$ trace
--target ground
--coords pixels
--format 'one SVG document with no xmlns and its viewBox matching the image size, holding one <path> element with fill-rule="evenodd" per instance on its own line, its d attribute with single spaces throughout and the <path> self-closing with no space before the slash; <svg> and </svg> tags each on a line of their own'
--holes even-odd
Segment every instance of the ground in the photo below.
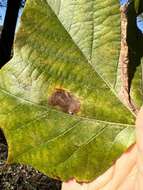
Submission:
<svg viewBox="0 0 143 190">
<path fill-rule="evenodd" d="M 22 165 L 16 164 L 9 166 L 4 167 L 4 161 L 6 160 L 7 156 L 7 146 L 6 141 L 3 135 L 2 131 L 0 131 L 0 190 L 60 190 L 61 188 L 61 182 L 56 180 L 51 179 L 41 173 L 37 171 L 31 167 Z"/>
</svg>

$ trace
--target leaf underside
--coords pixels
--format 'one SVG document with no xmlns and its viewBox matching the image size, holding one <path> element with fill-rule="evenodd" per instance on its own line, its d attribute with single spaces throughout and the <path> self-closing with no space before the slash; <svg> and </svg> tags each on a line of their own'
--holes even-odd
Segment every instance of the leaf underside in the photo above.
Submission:
<svg viewBox="0 0 143 190">
<path fill-rule="evenodd" d="M 8 143 L 8 158 L 7 163 L 21 163 L 30 165 L 51 177 L 63 180 L 67 180 L 74 177 L 79 181 L 88 181 L 92 180 L 107 170 L 120 155 L 135 141 L 134 132 L 134 116 L 122 102 L 117 92 L 117 88 L 120 86 L 118 69 L 118 62 L 120 51 L 120 18 L 119 3 L 115 0 L 102 2 L 98 0 L 92 0 L 88 2 L 84 0 L 77 1 L 43 0 L 28 0 L 21 20 L 21 24 L 15 40 L 14 53 L 13 59 L 3 67 L 0 73 L 0 125 L 4 133 Z M 56 88 L 66 89 L 77 97 L 81 104 L 80 112 L 75 115 L 71 115 L 64 113 L 58 109 L 48 105 L 48 99 Z M 133 87 L 133 91 L 137 100 L 139 99 L 135 92 Z"/>
</svg>

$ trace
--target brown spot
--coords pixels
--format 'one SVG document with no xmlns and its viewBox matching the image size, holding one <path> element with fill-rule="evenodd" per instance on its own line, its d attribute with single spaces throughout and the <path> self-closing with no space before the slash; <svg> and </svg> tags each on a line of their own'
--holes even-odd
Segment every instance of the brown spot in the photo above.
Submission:
<svg viewBox="0 0 143 190">
<path fill-rule="evenodd" d="M 63 112 L 71 114 L 71 115 L 79 112 L 80 110 L 80 102 L 74 95 L 67 91 L 63 89 L 55 89 L 55 90 L 49 98 L 48 100 L 48 104 L 52 106 L 60 108 Z"/>
</svg>

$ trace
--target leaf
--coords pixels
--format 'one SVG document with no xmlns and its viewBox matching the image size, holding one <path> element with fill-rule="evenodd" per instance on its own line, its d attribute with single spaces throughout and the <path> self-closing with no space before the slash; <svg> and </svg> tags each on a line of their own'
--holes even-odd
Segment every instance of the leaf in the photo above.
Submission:
<svg viewBox="0 0 143 190">
<path fill-rule="evenodd" d="M 98 0 L 94 1 L 94 0 L 88 2 L 88 4 L 86 0 L 80 0 L 78 3 L 76 0 L 72 1 L 68 1 L 64 0 L 65 1 L 57 0 L 49 0 L 47 1 L 58 18 L 70 35 L 76 44 L 93 67 L 96 71 L 113 89 L 116 85 L 117 76 L 116 73 L 118 68 L 117 61 L 119 59 L 120 47 L 120 17 L 119 4 L 116 0 L 108 1 L 104 1 Z M 85 18 L 85 12 L 89 12 L 88 13 Z M 112 61 L 111 59 L 112 56 Z"/>
<path fill-rule="evenodd" d="M 66 180 L 73 177 L 80 181 L 88 181 L 92 180 L 107 170 L 120 155 L 135 141 L 134 132 L 134 116 L 122 102 L 117 93 L 115 86 L 116 81 L 119 76 L 117 64 L 120 52 L 120 19 L 119 4 L 116 0 L 103 2 L 97 1 L 93 7 L 94 1 L 87 3 L 83 0 L 79 1 L 77 4 L 73 1 L 63 1 L 62 5 L 60 1 L 28 0 L 22 18 L 20 28 L 16 36 L 14 52 L 14 56 L 12 60 L 4 66 L 0 72 L 0 125 L 4 133 L 8 143 L 9 150 L 7 163 L 19 163 L 28 164 L 51 177 Z M 70 115 L 61 111 L 55 107 L 49 106 L 48 99 L 56 88 L 61 88 L 66 89 L 79 99 L 81 106 L 80 112 L 76 115 Z M 72 5 L 75 9 L 73 24 L 75 27 L 70 33 L 64 23 L 71 24 Z M 54 14 L 60 15 L 57 11 L 60 5 L 65 6 L 64 11 L 62 8 L 63 18 L 68 19 L 62 22 L 60 17 Z M 86 11 L 91 18 L 85 18 L 84 14 Z M 89 31 L 88 24 L 92 26 Z M 65 8 L 71 8 L 71 11 Z"/>
<path fill-rule="evenodd" d="M 136 13 L 138 13 L 140 4 L 140 0 L 134 0 L 135 8 Z"/>
<path fill-rule="evenodd" d="M 69 181 L 62 184 L 62 189 L 68 189 L 81 190 L 89 188 L 90 189 L 106 190 L 107 189 L 132 189 L 132 187 L 139 187 L 140 189 L 142 182 L 142 175 L 141 170 L 143 162 L 139 161 L 142 156 L 142 155 L 138 154 L 141 152 L 137 150 L 138 145 L 134 145 L 136 146 L 133 146 L 127 151 L 114 163 L 112 167 L 111 167 L 102 175 L 93 181 L 89 183 L 79 183 L 74 181 L 76 180 L 69 180 Z"/>
</svg>

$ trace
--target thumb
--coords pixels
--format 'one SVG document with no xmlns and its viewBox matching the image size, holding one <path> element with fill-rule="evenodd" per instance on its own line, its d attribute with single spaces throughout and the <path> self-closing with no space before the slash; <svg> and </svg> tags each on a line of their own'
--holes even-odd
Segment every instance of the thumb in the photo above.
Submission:
<svg viewBox="0 0 143 190">
<path fill-rule="evenodd" d="M 137 116 L 136 123 L 136 133 L 137 147 L 138 147 L 140 154 L 141 152 L 143 156 L 143 107 L 142 107 L 139 112 Z"/>
<path fill-rule="evenodd" d="M 136 135 L 137 151 L 137 165 L 138 177 L 136 182 L 137 186 L 137 189 L 139 190 L 143 189 L 143 107 L 142 107 L 139 112 L 137 116 L 136 123 Z"/>
<path fill-rule="evenodd" d="M 89 185 L 84 183 L 82 184 L 80 184 L 75 181 L 77 180 L 71 180 L 67 182 L 64 182 L 62 185 L 62 190 L 84 190 L 89 188 L 87 186 Z"/>
</svg>

